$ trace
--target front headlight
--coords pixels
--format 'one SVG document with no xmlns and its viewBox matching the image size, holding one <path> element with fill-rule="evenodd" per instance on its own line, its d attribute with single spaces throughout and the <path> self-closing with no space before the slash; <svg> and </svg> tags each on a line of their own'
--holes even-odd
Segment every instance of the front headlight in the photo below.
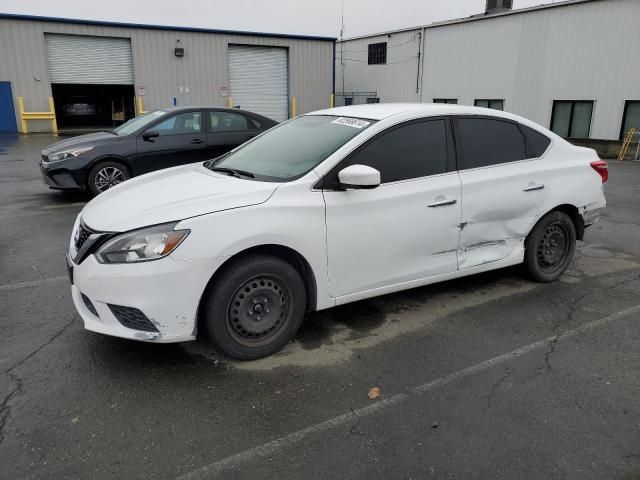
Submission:
<svg viewBox="0 0 640 480">
<path fill-rule="evenodd" d="M 55 162 L 67 159 L 76 157 L 93 149 L 95 147 L 91 146 L 89 147 L 85 147 L 69 150 L 62 151 L 51 154 L 47 157 L 49 162 Z"/>
<path fill-rule="evenodd" d="M 108 241 L 97 250 L 96 257 L 100 263 L 131 263 L 155 260 L 169 255 L 189 234 L 191 230 L 173 230 L 177 223 L 171 223 L 138 230 L 120 235 Z"/>
</svg>

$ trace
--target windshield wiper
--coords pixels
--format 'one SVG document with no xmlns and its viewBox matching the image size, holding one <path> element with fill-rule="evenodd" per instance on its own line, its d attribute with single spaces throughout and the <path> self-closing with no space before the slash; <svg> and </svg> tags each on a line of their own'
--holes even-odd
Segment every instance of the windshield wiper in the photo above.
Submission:
<svg viewBox="0 0 640 480">
<path fill-rule="evenodd" d="M 216 172 L 224 173 L 228 175 L 233 176 L 239 177 L 243 176 L 251 178 L 255 178 L 255 175 L 253 173 L 241 170 L 224 167 L 213 167 L 209 169 Z"/>
</svg>

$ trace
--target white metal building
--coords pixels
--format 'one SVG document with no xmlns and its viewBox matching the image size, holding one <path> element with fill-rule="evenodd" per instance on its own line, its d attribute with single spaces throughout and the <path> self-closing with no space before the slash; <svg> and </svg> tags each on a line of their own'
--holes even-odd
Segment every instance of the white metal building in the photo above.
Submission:
<svg viewBox="0 0 640 480">
<path fill-rule="evenodd" d="M 0 16 L 0 131 L 16 131 L 20 124 L 19 97 L 23 97 L 24 111 L 33 112 L 28 131 L 46 131 L 52 128 L 50 121 L 37 119 L 45 118 L 52 98 L 58 124 L 61 128 L 91 125 L 101 127 L 120 123 L 139 112 L 175 105 L 200 105 L 237 106 L 282 121 L 296 114 L 328 107 L 333 90 L 335 38 L 114 23 L 4 14 Z"/>
<path fill-rule="evenodd" d="M 339 103 L 379 102 L 444 102 L 500 108 L 521 115 L 548 127 L 566 137 L 617 140 L 632 126 L 640 128 L 640 63 L 635 60 L 640 42 L 640 0 L 572 0 L 525 9 L 483 14 L 457 20 L 341 41 L 337 43 L 336 72 L 336 91 L 341 92 Z"/>
</svg>

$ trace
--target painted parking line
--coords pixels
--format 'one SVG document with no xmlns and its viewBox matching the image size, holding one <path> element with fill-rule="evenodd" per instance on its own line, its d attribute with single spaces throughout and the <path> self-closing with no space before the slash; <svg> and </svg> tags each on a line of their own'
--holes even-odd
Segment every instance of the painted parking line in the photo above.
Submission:
<svg viewBox="0 0 640 480">
<path fill-rule="evenodd" d="M 213 478 L 225 470 L 237 468 L 250 461 L 273 455 L 284 449 L 295 445 L 301 442 L 311 435 L 325 432 L 363 417 L 400 405 L 410 398 L 435 390 L 460 379 L 468 377 L 527 354 L 541 349 L 548 348 L 550 344 L 573 337 L 590 330 L 600 327 L 627 316 L 640 312 L 640 304 L 587 323 L 575 329 L 567 331 L 559 335 L 546 338 L 466 368 L 415 387 L 406 394 L 401 393 L 369 405 L 329 419 L 322 422 L 283 436 L 274 440 L 225 458 L 178 477 L 177 480 L 197 480 Z"/>
<path fill-rule="evenodd" d="M 0 285 L 0 291 L 10 290 L 14 290 L 24 288 L 38 286 L 43 284 L 57 282 L 63 280 L 68 280 L 69 277 L 65 275 L 56 277 L 45 278 L 37 280 L 20 282 L 12 284 Z"/>
<path fill-rule="evenodd" d="M 56 209 L 72 207 L 82 206 L 86 205 L 87 202 L 76 202 L 72 203 L 54 205 L 50 205 L 44 206 L 41 208 L 46 209 Z"/>
</svg>

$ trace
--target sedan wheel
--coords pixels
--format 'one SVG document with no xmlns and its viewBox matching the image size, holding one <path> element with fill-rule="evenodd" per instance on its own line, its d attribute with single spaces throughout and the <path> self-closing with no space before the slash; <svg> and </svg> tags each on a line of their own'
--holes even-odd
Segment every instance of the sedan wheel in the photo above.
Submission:
<svg viewBox="0 0 640 480">
<path fill-rule="evenodd" d="M 219 351 L 241 360 L 250 360 L 270 355 L 282 349 L 292 338 L 299 328 L 306 310 L 306 290 L 299 272 L 290 264 L 277 257 L 266 255 L 247 255 L 225 267 L 220 277 L 210 288 L 203 298 L 202 317 L 202 325 L 206 330 L 212 343 Z"/>
<path fill-rule="evenodd" d="M 94 184 L 97 190 L 102 191 L 106 190 L 126 180 L 126 177 L 123 171 L 115 167 L 105 167 L 98 171 L 95 179 Z"/>
<path fill-rule="evenodd" d="M 542 282 L 548 282 L 556 280 L 565 272 L 571 261 L 575 252 L 576 236 L 575 226 L 571 218 L 563 212 L 555 211 L 542 218 L 536 225 L 526 240 L 525 266 L 533 278 Z"/>
<path fill-rule="evenodd" d="M 291 294 L 285 282 L 279 277 L 272 275 L 262 275 L 249 280 L 240 287 L 230 301 L 226 314 L 227 326 L 231 334 L 238 343 L 249 347 L 267 344 L 273 336 L 277 336 L 281 327 L 285 324 L 284 320 L 288 318 L 291 305 Z"/>
<path fill-rule="evenodd" d="M 92 194 L 97 195 L 131 178 L 126 168 L 126 167 L 116 162 L 103 162 L 94 166 L 89 175 L 88 182 L 88 187 Z"/>
</svg>

